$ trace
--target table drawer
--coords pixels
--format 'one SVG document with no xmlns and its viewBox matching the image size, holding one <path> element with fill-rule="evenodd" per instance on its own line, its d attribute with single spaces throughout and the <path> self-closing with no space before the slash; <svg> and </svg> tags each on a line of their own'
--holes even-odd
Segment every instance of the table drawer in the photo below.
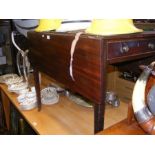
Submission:
<svg viewBox="0 0 155 155">
<path fill-rule="evenodd" d="M 126 57 L 139 55 L 145 53 L 155 52 L 155 38 L 150 38 L 152 39 L 143 39 L 127 40 L 122 41 L 110 42 L 108 44 L 108 49 L 107 58 L 108 60 L 115 59 L 122 57 Z"/>
</svg>

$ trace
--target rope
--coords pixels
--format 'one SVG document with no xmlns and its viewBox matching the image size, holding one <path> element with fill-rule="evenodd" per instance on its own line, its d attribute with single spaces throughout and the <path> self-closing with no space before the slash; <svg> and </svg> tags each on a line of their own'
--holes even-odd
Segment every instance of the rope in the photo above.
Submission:
<svg viewBox="0 0 155 155">
<path fill-rule="evenodd" d="M 73 41 L 72 41 L 70 53 L 71 54 L 70 63 L 69 69 L 70 75 L 73 81 L 75 81 L 73 74 L 73 64 L 72 66 L 73 62 L 73 57 L 75 50 L 75 48 L 79 39 L 80 35 L 84 33 L 85 32 L 78 32 L 78 34 L 77 32 Z"/>
</svg>

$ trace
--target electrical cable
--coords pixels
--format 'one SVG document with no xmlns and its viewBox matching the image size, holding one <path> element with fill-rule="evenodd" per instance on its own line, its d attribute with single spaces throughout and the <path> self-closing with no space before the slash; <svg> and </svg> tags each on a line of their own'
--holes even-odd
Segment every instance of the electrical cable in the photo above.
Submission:
<svg viewBox="0 0 155 155">
<path fill-rule="evenodd" d="M 29 50 L 24 51 L 20 49 L 20 48 L 16 43 L 14 37 L 15 33 L 13 31 L 11 34 L 11 37 L 13 44 L 17 49 L 18 50 L 16 58 L 16 62 L 18 70 L 19 75 L 22 76 L 21 70 L 20 67 L 20 56 L 23 56 L 21 57 L 22 59 L 22 64 L 24 77 L 26 81 L 28 81 L 28 77 L 30 70 L 30 64 L 28 59 L 27 54 L 29 51 Z"/>
</svg>

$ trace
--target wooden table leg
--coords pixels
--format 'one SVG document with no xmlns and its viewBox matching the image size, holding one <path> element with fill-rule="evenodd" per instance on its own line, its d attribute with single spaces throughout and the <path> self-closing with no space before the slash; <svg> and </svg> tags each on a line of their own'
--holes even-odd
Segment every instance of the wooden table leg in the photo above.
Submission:
<svg viewBox="0 0 155 155">
<path fill-rule="evenodd" d="M 103 130 L 104 126 L 104 114 L 105 106 L 102 104 L 94 104 L 94 132 L 95 134 L 100 131 Z"/>
<path fill-rule="evenodd" d="M 38 110 L 39 112 L 41 109 L 41 100 L 40 87 L 39 73 L 38 69 L 34 68 L 34 73 L 33 71 L 34 77 L 34 83 L 35 85 L 37 98 Z"/>
</svg>

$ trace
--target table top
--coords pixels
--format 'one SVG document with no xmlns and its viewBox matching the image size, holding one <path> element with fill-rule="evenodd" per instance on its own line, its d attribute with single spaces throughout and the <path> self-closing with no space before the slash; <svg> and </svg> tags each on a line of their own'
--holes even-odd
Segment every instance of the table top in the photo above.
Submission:
<svg viewBox="0 0 155 155">
<path fill-rule="evenodd" d="M 64 134 L 94 134 L 93 126 L 93 108 L 89 108 L 83 107 L 74 103 L 64 96 L 60 96 L 60 99 L 58 103 L 53 105 L 42 105 L 42 109 L 39 113 L 37 109 L 38 108 L 36 108 L 32 110 L 24 111 L 20 109 L 19 104 L 17 100 L 17 96 L 15 93 L 11 93 L 7 90 L 7 86 L 4 84 L 0 84 L 0 87 L 2 90 L 4 92 L 11 102 L 22 115 L 25 119 L 27 121 L 37 134 L 43 135 Z M 49 83 L 49 79 L 47 79 L 42 76 L 43 85 Z"/>
<path fill-rule="evenodd" d="M 71 59 L 71 46 L 73 42 L 76 32 L 38 32 L 29 32 L 28 37 L 30 44 L 29 60 L 34 69 L 38 70 L 47 74 L 58 81 L 63 84 L 69 89 L 80 94 L 93 102 L 97 104 L 104 103 L 104 95 L 106 79 L 105 79 L 107 72 L 106 70 L 107 64 L 113 64 L 113 65 L 145 58 L 155 56 L 155 31 L 150 31 L 139 33 L 127 34 L 108 36 L 103 36 L 86 34 L 82 34 L 79 39 L 75 47 L 73 56 Z"/>
<path fill-rule="evenodd" d="M 80 36 L 85 37 L 87 37 L 99 39 L 102 38 L 106 39 L 113 38 L 130 38 L 136 36 L 134 37 L 140 36 L 142 37 L 147 36 L 145 37 L 149 36 L 151 37 L 155 36 L 155 31 L 146 31 L 142 32 L 134 33 L 124 34 L 110 35 L 104 36 L 100 35 L 96 35 L 84 33 Z M 46 32 L 41 32 L 29 31 L 28 34 L 28 36 L 32 34 L 34 34 L 38 36 L 41 36 L 45 34 L 46 35 L 61 36 L 75 36 L 76 33 L 80 31 L 76 31 L 60 32 L 52 32 L 54 31 Z"/>
</svg>

